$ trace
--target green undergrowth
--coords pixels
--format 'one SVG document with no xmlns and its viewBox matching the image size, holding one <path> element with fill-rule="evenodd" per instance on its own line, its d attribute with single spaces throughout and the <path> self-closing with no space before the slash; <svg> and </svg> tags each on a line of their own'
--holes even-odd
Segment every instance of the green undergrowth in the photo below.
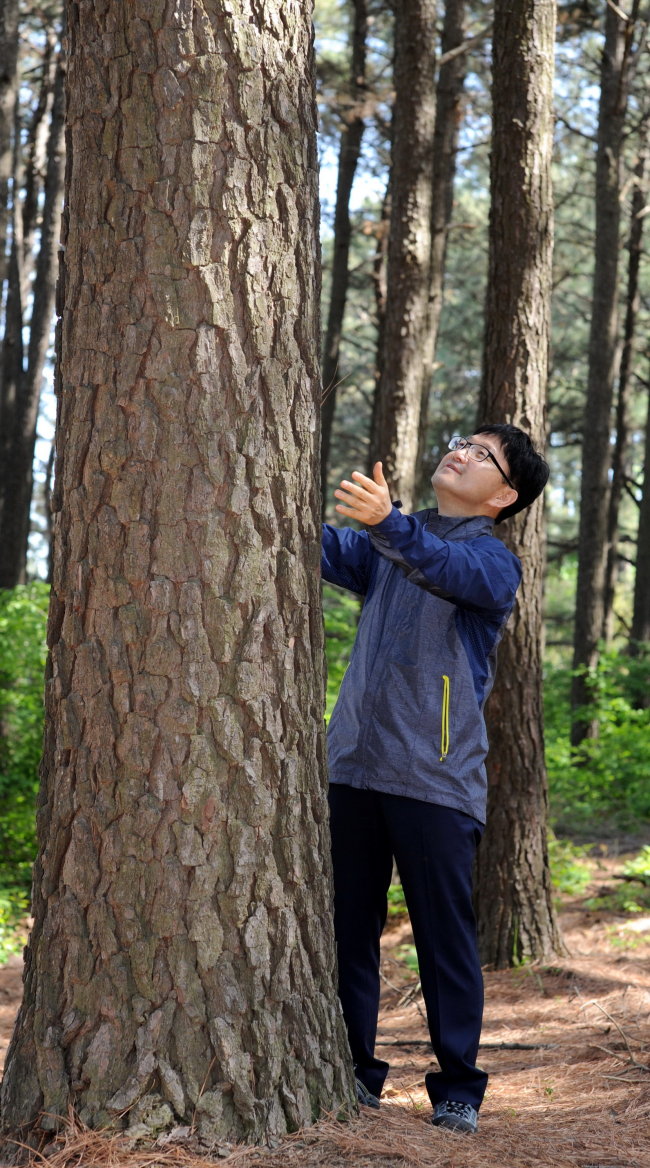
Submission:
<svg viewBox="0 0 650 1168">
<path fill-rule="evenodd" d="M 43 727 L 43 690 L 46 653 L 46 623 L 50 587 L 40 580 L 31 584 L 0 592 L 0 963 L 4 963 L 11 954 L 20 952 L 25 942 L 32 864 L 36 849 L 35 810 Z"/>
<path fill-rule="evenodd" d="M 558 892 L 570 895 L 578 895 L 584 891 L 592 878 L 587 858 L 589 850 L 589 845 L 578 845 L 567 839 L 558 839 L 553 832 L 549 832 L 548 837 L 549 862 L 553 887 Z"/>
<path fill-rule="evenodd" d="M 21 953 L 27 939 L 28 929 L 29 899 L 28 895 L 23 889 L 12 887 L 0 889 L 0 965 L 5 964 L 12 955 Z"/>
<path fill-rule="evenodd" d="M 397 950 L 397 958 L 402 961 L 408 970 L 419 976 L 419 963 L 416 950 L 414 944 L 403 944 Z"/>
<path fill-rule="evenodd" d="M 0 594 L 0 888 L 15 886 L 29 888 L 31 865 L 35 852 L 35 803 L 38 786 L 38 770 L 42 745 L 44 672 L 46 656 L 46 628 L 49 588 L 42 580 Z"/>
<path fill-rule="evenodd" d="M 602 653 L 599 665 L 590 676 L 589 685 L 592 703 L 583 713 L 597 724 L 598 736 L 584 741 L 577 750 L 571 748 L 569 695 L 573 673 L 570 668 L 550 666 L 545 672 L 545 719 L 546 753 L 552 821 L 566 834 L 610 838 L 618 832 L 637 832 L 650 826 L 650 709 L 643 706 L 650 687 L 650 654 L 646 652 L 635 659 L 613 651 Z"/>
<path fill-rule="evenodd" d="M 584 902 L 586 908 L 593 910 L 601 910 L 629 914 L 646 914 L 650 912 L 650 846 L 644 846 L 634 857 L 623 865 L 619 873 L 615 874 L 611 884 L 606 885 L 604 889 Z"/>
<path fill-rule="evenodd" d="M 394 883 L 390 885 L 388 892 L 388 920 L 396 920 L 407 915 L 406 903 L 403 890 L 401 883 Z"/>
<path fill-rule="evenodd" d="M 323 587 L 323 603 L 327 668 L 326 711 L 326 720 L 328 720 L 334 706 L 350 658 L 361 610 L 360 598 L 356 595 L 325 583 Z"/>
</svg>

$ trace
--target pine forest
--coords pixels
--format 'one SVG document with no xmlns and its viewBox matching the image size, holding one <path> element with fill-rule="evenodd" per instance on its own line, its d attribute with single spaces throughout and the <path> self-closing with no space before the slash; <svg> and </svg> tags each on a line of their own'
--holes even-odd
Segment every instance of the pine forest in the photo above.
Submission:
<svg viewBox="0 0 650 1168">
<path fill-rule="evenodd" d="M 487 994 L 485 1144 L 462 1141 L 475 1168 L 582 1168 L 650 1163 L 650 983 L 647 972 L 650 920 L 650 3 L 635 0 L 169 0 L 0 0 L 0 992 L 1 1162 L 59 1166 L 230 1163 L 452 1167 L 456 1136 L 422 1125 L 426 974 L 419 966 L 398 866 L 393 871 L 382 950 L 378 1058 L 390 1047 L 396 1078 L 379 1118 L 364 1105 L 339 1003 L 328 820 L 326 730 L 365 617 L 366 585 L 320 583 L 321 523 L 343 527 L 339 490 L 356 472 L 379 484 L 405 516 L 436 507 L 432 477 L 458 437 L 475 442 L 492 423 L 522 428 L 551 468 L 545 492 L 494 530 L 521 565 L 521 583 L 498 648 L 499 669 L 487 705 L 487 822 L 473 871 L 478 948 Z M 439 754 L 445 760 L 450 715 L 446 688 Z"/>
</svg>

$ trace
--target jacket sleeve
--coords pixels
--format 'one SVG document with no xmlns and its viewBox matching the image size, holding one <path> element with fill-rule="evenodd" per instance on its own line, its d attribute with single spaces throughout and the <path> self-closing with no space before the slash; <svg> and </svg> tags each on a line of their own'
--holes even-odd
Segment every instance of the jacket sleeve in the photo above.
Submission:
<svg viewBox="0 0 650 1168">
<path fill-rule="evenodd" d="M 364 596 L 368 589 L 372 562 L 375 554 L 366 531 L 360 532 L 350 528 L 338 528 L 324 523 L 322 535 L 322 554 L 321 565 L 323 578 L 329 582 Z"/>
<path fill-rule="evenodd" d="M 521 563 L 501 541 L 490 535 L 482 535 L 470 540 L 447 541 L 430 532 L 413 516 L 403 515 L 395 507 L 388 517 L 373 527 L 369 537 L 376 550 L 402 567 L 412 582 L 442 598 L 470 609 L 505 613 L 510 610 L 521 578 Z"/>
</svg>

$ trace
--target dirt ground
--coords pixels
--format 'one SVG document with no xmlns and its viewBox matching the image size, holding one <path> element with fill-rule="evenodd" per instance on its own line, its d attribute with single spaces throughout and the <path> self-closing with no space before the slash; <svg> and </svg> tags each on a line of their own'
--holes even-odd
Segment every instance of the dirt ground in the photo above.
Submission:
<svg viewBox="0 0 650 1168">
<path fill-rule="evenodd" d="M 569 954 L 551 967 L 531 966 L 486 974 L 486 1014 L 479 1062 L 491 1075 L 477 1136 L 468 1136 L 433 1129 L 422 1077 L 432 1060 L 415 976 L 404 963 L 402 947 L 412 941 L 407 921 L 390 927 L 383 944 L 383 987 L 378 1054 L 392 1063 L 380 1112 L 365 1110 L 346 1125 L 329 1119 L 268 1149 L 222 1147 L 213 1151 L 208 1159 L 230 1168 L 245 1163 L 253 1168 L 412 1168 L 650 1168 L 650 918 L 586 909 L 585 900 L 615 886 L 613 876 L 623 860 L 603 857 L 592 862 L 593 882 L 580 896 L 562 897 L 561 926 Z M 94 1168 L 198 1168 L 206 1163 L 186 1141 L 168 1142 L 150 1150 L 127 1150 L 123 1140 L 111 1140 L 71 1129 L 47 1155 L 31 1161 L 57 1168 Z M 20 962 L 16 958 L 0 970 L 0 1056 L 4 1058 L 20 996 Z"/>
</svg>

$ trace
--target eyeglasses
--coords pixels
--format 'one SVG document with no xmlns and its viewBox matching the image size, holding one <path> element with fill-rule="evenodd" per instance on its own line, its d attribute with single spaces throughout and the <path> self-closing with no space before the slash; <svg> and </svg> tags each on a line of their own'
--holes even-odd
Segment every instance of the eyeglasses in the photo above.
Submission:
<svg viewBox="0 0 650 1168">
<path fill-rule="evenodd" d="M 474 461 L 479 462 L 483 462 L 488 459 L 492 461 L 507 483 L 512 489 L 516 490 L 514 484 L 499 464 L 496 458 L 488 448 L 479 444 L 473 443 L 461 436 L 455 435 L 449 440 L 448 447 L 449 451 L 462 450 L 466 450 L 470 458 Z"/>
</svg>

